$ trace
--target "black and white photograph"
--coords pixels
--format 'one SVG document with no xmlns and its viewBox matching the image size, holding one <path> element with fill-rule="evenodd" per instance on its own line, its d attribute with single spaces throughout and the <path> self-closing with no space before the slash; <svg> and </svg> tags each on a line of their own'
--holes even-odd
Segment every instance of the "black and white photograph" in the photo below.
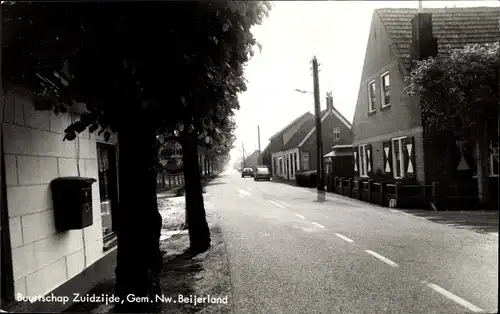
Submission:
<svg viewBox="0 0 500 314">
<path fill-rule="evenodd" d="M 213 0 L 111 1 L 1 1 L 0 98 L 0 313 L 100 313 L 363 314 L 423 314 L 498 313 L 499 223 L 500 51 L 500 4 L 499 0 L 439 1 L 367 1 L 347 0 L 299 1 Z"/>
</svg>

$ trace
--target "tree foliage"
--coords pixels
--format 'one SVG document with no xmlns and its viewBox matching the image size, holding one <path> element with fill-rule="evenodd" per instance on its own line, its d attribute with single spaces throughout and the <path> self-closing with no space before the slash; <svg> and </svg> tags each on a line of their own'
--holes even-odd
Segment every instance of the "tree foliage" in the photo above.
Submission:
<svg viewBox="0 0 500 314">
<path fill-rule="evenodd" d="M 407 78 L 406 90 L 408 94 L 419 97 L 424 123 L 427 128 L 434 130 L 450 131 L 460 138 L 477 137 L 482 137 L 489 131 L 496 132 L 495 128 L 498 122 L 498 114 L 499 96 L 498 85 L 500 57 L 500 42 L 490 44 L 475 44 L 466 46 L 462 49 L 450 50 L 435 57 L 420 61 Z"/>
<path fill-rule="evenodd" d="M 270 9 L 270 3 L 259 1 L 171 1 L 166 2 L 101 2 L 27 2 L 3 4 L 3 77 L 8 82 L 35 91 L 38 105 L 52 108 L 57 112 L 66 110 L 76 102 L 85 104 L 88 112 L 66 129 L 66 139 L 71 140 L 87 128 L 92 132 L 98 131 L 108 137 L 113 132 L 118 131 L 120 162 L 120 209 L 119 213 L 117 279 L 116 288 L 118 297 L 125 299 L 128 294 L 151 297 L 154 290 L 151 285 L 160 268 L 159 239 L 161 220 L 157 208 L 153 166 L 154 162 L 155 135 L 178 132 L 185 145 L 184 163 L 186 167 L 186 206 L 189 218 L 191 248 L 196 252 L 206 249 L 210 243 L 198 170 L 196 139 L 213 138 L 206 144 L 220 149 L 231 143 L 231 125 L 229 117 L 239 108 L 238 94 L 246 89 L 243 71 L 245 64 L 251 56 L 256 42 L 249 28 L 261 22 Z M 115 310 L 126 312 L 150 312 L 149 304 L 130 304 L 117 304 Z"/>
<path fill-rule="evenodd" d="M 126 112 L 147 112 L 149 123 L 163 132 L 171 132 L 175 129 L 208 133 L 214 131 L 217 124 L 233 111 L 239 108 L 237 95 L 246 89 L 243 68 L 251 55 L 256 41 L 250 30 L 251 26 L 261 23 L 271 7 L 269 3 L 256 1 L 201 1 L 138 3 L 99 3 L 97 8 L 95 3 L 16 3 L 7 5 L 4 16 L 4 30 L 10 35 L 4 48 L 4 76 L 8 81 L 37 91 L 40 99 L 54 104 L 56 112 L 75 102 L 84 102 L 90 112 L 82 116 L 80 120 L 67 129 L 67 139 L 72 139 L 88 126 L 92 132 L 99 128 L 102 132 L 115 131 L 122 127 L 134 127 L 123 118 Z M 69 84 L 64 85 L 59 77 L 63 77 Z"/>
</svg>

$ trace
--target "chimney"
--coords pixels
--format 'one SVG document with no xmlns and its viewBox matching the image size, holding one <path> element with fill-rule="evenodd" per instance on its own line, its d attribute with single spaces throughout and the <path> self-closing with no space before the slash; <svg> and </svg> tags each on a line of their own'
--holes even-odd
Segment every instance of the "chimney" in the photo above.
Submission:
<svg viewBox="0 0 500 314">
<path fill-rule="evenodd" d="M 327 92 L 326 101 L 327 107 L 327 111 L 331 112 L 332 110 L 333 112 L 333 101 L 332 92 Z"/>
<path fill-rule="evenodd" d="M 437 38 L 433 36 L 432 23 L 432 15 L 429 13 L 422 13 L 418 12 L 411 22 L 412 24 L 412 41 L 410 54 L 412 60 L 423 60 L 429 57 L 436 57 L 438 50 Z"/>
</svg>

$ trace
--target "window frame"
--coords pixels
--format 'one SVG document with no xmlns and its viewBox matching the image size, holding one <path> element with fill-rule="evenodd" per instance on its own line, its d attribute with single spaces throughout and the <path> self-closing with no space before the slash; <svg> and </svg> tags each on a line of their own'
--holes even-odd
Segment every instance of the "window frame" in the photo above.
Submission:
<svg viewBox="0 0 500 314">
<path fill-rule="evenodd" d="M 340 140 L 341 134 L 341 132 L 340 127 L 334 127 L 333 130 L 333 137 L 334 141 L 336 141 Z M 335 131 L 339 130 L 338 131 L 338 132 Z M 338 137 L 337 135 L 338 133 Z"/>
<path fill-rule="evenodd" d="M 305 171 L 309 171 L 310 169 L 310 156 L 309 152 L 302 152 L 301 157 L 302 157 L 301 160 L 302 165 L 301 169 Z M 307 156 L 307 167 L 305 167 L 306 158 L 303 157 Z"/>
<path fill-rule="evenodd" d="M 404 165 L 405 163 L 404 155 L 403 154 L 405 146 L 403 140 L 407 138 L 408 137 L 404 136 L 402 137 L 392 138 L 391 140 L 392 160 L 392 164 L 393 170 L 392 168 L 393 175 L 395 179 L 401 179 L 405 177 L 406 173 Z M 396 163 L 397 162 L 394 144 L 397 140 L 399 147 L 399 153 L 401 157 L 400 156 L 399 164 L 401 171 L 400 176 L 397 176 L 397 172 Z"/>
<path fill-rule="evenodd" d="M 294 163 L 293 161 L 294 169 L 294 173 L 298 172 L 297 171 L 297 152 L 295 152 L 293 153 L 293 157 Z"/>
<path fill-rule="evenodd" d="M 359 163 L 359 171 L 360 177 L 364 178 L 368 177 L 368 165 L 366 157 L 367 157 L 367 144 L 362 144 L 358 146 L 358 158 L 360 162 Z"/>
<path fill-rule="evenodd" d="M 386 103 L 385 94 L 387 92 L 389 92 L 389 98 L 390 100 L 391 93 L 390 95 L 391 88 L 390 77 L 390 73 L 388 70 L 380 75 L 381 97 L 381 108 L 389 107 L 391 105 L 391 101 L 389 100 L 389 103 Z M 387 86 L 385 86 L 384 79 L 385 77 L 389 77 L 389 85 Z M 387 91 L 386 89 L 387 87 Z"/>
<path fill-rule="evenodd" d="M 376 103 L 377 95 L 376 80 L 374 79 L 369 82 L 368 83 L 368 113 L 371 113 L 376 111 Z M 374 91 L 374 95 L 372 97 L 372 90 L 371 86 L 374 85 L 375 87 Z M 374 101 L 375 99 L 375 103 Z"/>
<path fill-rule="evenodd" d="M 488 158 L 489 158 L 488 167 L 488 177 L 492 177 L 494 178 L 499 177 L 499 176 L 498 172 L 496 175 L 494 172 L 494 161 L 491 155 L 489 155 Z M 476 153 L 475 148 L 474 146 L 474 162 L 478 163 L 477 162 L 476 158 Z M 477 179 L 477 170 L 476 170 L 472 177 L 472 178 Z M 493 144 L 492 140 L 491 142 L 490 140 L 490 149 L 492 148 Z"/>
</svg>

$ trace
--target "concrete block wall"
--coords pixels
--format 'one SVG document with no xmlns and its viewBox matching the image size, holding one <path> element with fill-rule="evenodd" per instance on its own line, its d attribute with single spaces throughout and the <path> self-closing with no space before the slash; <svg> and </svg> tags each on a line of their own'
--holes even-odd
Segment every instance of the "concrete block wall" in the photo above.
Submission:
<svg viewBox="0 0 500 314">
<path fill-rule="evenodd" d="M 105 140 L 84 130 L 76 141 L 63 141 L 64 129 L 78 117 L 68 114 L 55 115 L 52 111 L 35 111 L 28 92 L 20 90 L 8 91 L 5 98 L 5 115 L 2 127 L 4 134 L 4 147 L 6 170 L 7 198 L 11 238 L 13 271 L 15 292 L 30 296 L 46 294 L 73 277 L 105 255 L 103 248 L 99 187 L 97 182 L 92 185 L 93 211 L 93 224 L 83 230 L 75 230 L 59 233 L 55 230 L 50 184 L 52 179 L 62 176 L 78 176 L 77 163 L 80 169 L 80 175 L 98 179 L 98 169 L 96 149 L 96 142 Z M 116 143 L 115 135 L 109 142 Z"/>
</svg>

